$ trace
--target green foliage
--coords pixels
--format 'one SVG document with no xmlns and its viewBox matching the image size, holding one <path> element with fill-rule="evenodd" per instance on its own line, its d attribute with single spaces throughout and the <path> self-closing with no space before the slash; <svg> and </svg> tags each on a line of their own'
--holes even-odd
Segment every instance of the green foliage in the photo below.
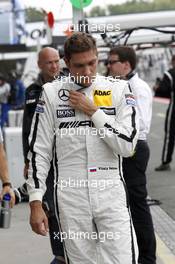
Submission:
<svg viewBox="0 0 175 264">
<path fill-rule="evenodd" d="M 90 16 L 92 17 L 105 16 L 106 14 L 106 13 L 105 9 L 104 9 L 100 7 L 96 6 L 92 8 L 90 12 Z"/>
<path fill-rule="evenodd" d="M 30 7 L 31 8 L 27 8 L 26 11 L 26 22 L 32 22 L 43 21 L 44 19 L 44 15 L 43 11 L 37 10 L 36 8 Z"/>
<path fill-rule="evenodd" d="M 98 16 L 113 15 L 122 14 L 137 13 L 154 11 L 158 11 L 175 10 L 175 1 L 173 0 L 130 0 L 132 1 L 128 1 L 122 4 L 112 4 L 108 5 L 106 10 L 101 8 L 100 6 L 92 8 L 89 14 L 89 16 Z"/>
</svg>

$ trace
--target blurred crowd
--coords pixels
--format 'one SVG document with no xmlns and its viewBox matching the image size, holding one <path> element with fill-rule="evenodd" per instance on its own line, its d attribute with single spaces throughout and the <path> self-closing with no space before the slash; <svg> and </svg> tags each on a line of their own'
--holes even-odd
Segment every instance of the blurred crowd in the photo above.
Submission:
<svg viewBox="0 0 175 264">
<path fill-rule="evenodd" d="M 23 83 L 18 75 L 15 71 L 11 71 L 8 75 L 8 77 L 6 77 L 2 74 L 0 72 L 0 124 L 2 129 L 4 126 L 8 126 L 8 114 L 9 110 L 16 110 L 23 109 L 25 97 L 25 88 Z"/>
</svg>

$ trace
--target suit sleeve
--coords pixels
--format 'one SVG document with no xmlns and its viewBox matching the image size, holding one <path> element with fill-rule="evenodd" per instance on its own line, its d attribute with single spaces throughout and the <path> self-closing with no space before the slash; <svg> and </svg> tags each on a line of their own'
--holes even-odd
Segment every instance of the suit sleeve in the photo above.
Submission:
<svg viewBox="0 0 175 264">
<path fill-rule="evenodd" d="M 120 99 L 120 103 L 116 107 L 116 114 L 115 118 L 110 116 L 106 114 L 100 109 L 95 112 L 92 117 L 92 121 L 97 129 L 104 129 L 104 135 L 103 139 L 109 146 L 113 151 L 115 155 L 120 155 L 124 157 L 127 157 L 132 155 L 136 145 L 138 137 L 139 123 L 138 112 L 135 99 L 130 88 L 127 83 L 125 87 Z M 117 86 L 115 90 L 119 89 Z"/>
<path fill-rule="evenodd" d="M 24 162 L 26 163 L 28 162 L 27 157 L 28 152 L 29 150 L 29 146 L 28 139 L 30 132 L 30 126 L 28 125 L 29 121 L 28 122 L 29 118 L 30 115 L 29 114 L 28 107 L 26 103 L 26 100 L 28 100 L 28 89 L 26 89 L 25 96 L 24 115 L 23 113 L 22 133 L 22 137 L 23 149 Z"/>
<path fill-rule="evenodd" d="M 43 87 L 37 86 L 34 84 L 33 84 L 26 89 L 25 96 L 25 101 L 23 118 L 22 131 L 22 136 L 23 150 L 24 162 L 28 164 L 28 160 L 27 156 L 29 151 L 29 138 L 31 127 L 32 121 L 35 111 L 36 106 L 39 98 L 39 96 L 42 90 L 42 88 Z M 30 93 L 32 92 L 32 98 L 30 94 Z M 30 102 L 31 101 L 33 102 Z"/>
<path fill-rule="evenodd" d="M 44 89 L 40 98 L 38 102 L 32 122 L 31 130 L 30 134 L 29 139 L 30 148 L 28 156 L 29 162 L 29 167 L 27 185 L 28 190 L 30 199 L 30 201 L 37 200 L 43 201 L 41 200 L 46 190 L 46 179 L 48 175 L 48 172 L 50 168 L 50 162 L 52 159 L 53 154 L 54 134 L 55 129 L 54 128 L 54 118 L 52 109 L 52 105 L 47 94 Z"/>
</svg>

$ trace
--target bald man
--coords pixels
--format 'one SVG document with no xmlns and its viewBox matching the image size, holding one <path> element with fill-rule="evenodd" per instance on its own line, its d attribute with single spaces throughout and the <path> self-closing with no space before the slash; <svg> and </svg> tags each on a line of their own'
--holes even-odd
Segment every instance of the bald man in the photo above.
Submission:
<svg viewBox="0 0 175 264">
<path fill-rule="evenodd" d="M 60 59 L 58 51 L 56 49 L 49 47 L 45 47 L 39 52 L 38 57 L 38 67 L 40 68 L 44 83 L 52 81 L 59 75 L 60 68 L 59 67 L 59 61 Z"/>
<path fill-rule="evenodd" d="M 25 164 L 28 164 L 27 156 L 29 149 L 28 136 L 29 138 L 31 124 L 33 116 L 42 88 L 43 84 L 53 81 L 54 79 L 58 77 L 60 69 L 59 66 L 59 59 L 60 59 L 58 51 L 53 48 L 49 47 L 45 47 L 39 52 L 38 57 L 38 66 L 40 70 L 40 73 L 36 82 L 31 84 L 26 90 L 26 99 L 24 112 L 23 125 L 23 150 L 25 162 Z M 26 167 L 25 169 L 25 176 L 26 174 Z"/>
<path fill-rule="evenodd" d="M 57 78 L 60 74 L 59 60 L 60 60 L 59 54 L 57 50 L 53 48 L 49 47 L 45 47 L 39 52 L 38 57 L 38 66 L 40 70 L 40 73 L 36 82 L 32 83 L 26 90 L 25 103 L 23 121 L 23 128 L 22 132 L 23 142 L 23 150 L 25 166 L 24 169 L 24 177 L 27 178 L 28 164 L 28 159 L 27 157 L 29 149 L 29 144 L 28 139 L 30 132 L 32 120 L 36 107 L 42 88 L 43 84 L 50 82 Z M 49 231 L 52 249 L 55 258 L 52 262 L 52 264 L 60 264 L 64 263 L 64 256 L 62 244 L 58 239 L 54 239 L 55 235 L 53 234 L 58 234 L 59 230 L 57 220 L 55 214 L 53 198 L 54 194 L 54 187 L 53 165 L 51 162 L 51 167 L 48 175 L 47 182 L 47 189 L 44 198 L 44 205 L 48 212 Z M 28 199 L 28 195 L 26 185 L 25 183 L 23 186 L 15 190 L 17 195 L 19 198 L 19 203 L 21 199 L 22 200 Z"/>
</svg>

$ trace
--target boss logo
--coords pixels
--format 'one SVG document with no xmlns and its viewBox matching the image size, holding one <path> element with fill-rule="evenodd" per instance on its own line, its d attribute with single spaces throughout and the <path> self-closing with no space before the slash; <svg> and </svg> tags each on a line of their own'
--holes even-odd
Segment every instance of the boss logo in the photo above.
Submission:
<svg viewBox="0 0 175 264">
<path fill-rule="evenodd" d="M 75 110 L 73 109 L 59 109 L 61 110 L 57 110 L 56 114 L 57 112 L 57 118 L 73 117 L 75 116 Z"/>
<path fill-rule="evenodd" d="M 95 97 L 95 95 L 102 96 L 107 96 L 111 94 L 111 91 L 107 91 L 95 90 L 94 95 Z"/>
</svg>

